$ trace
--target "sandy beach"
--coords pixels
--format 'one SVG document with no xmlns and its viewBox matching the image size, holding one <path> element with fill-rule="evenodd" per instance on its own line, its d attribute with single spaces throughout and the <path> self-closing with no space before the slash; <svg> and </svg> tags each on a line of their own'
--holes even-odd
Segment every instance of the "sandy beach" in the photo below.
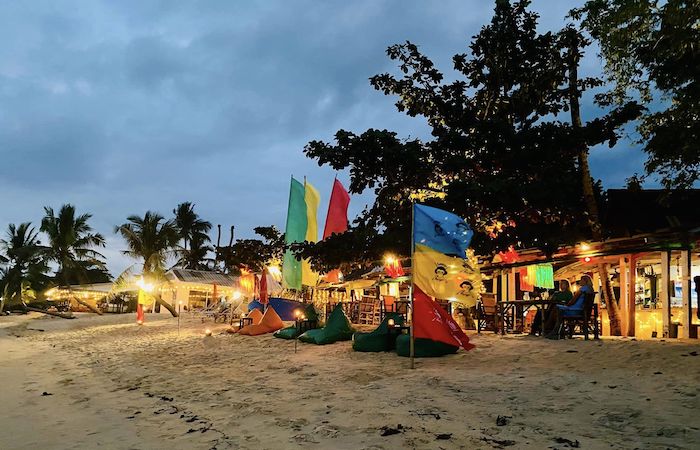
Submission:
<svg viewBox="0 0 700 450">
<path fill-rule="evenodd" d="M 349 342 L 325 346 L 299 344 L 297 354 L 292 343 L 269 336 L 253 337 L 223 334 L 225 326 L 184 316 L 178 336 L 176 318 L 150 318 L 146 326 L 136 326 L 132 315 L 82 316 L 75 320 L 63 320 L 33 315 L 0 318 L 0 380 L 0 449 L 270 449 L 293 448 L 348 449 L 556 448 L 615 449 L 693 448 L 700 439 L 700 346 L 695 342 L 639 341 L 624 339 L 551 341 L 533 337 L 470 335 L 477 349 L 447 357 L 418 360 L 416 370 L 408 370 L 408 360 L 392 354 L 353 353 Z M 211 327 L 215 336 L 205 339 L 203 329 Z"/>
</svg>

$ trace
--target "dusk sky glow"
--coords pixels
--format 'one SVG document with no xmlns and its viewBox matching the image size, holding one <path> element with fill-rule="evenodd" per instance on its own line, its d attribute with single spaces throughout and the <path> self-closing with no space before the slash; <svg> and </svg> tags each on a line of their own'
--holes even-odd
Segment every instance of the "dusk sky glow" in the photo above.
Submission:
<svg viewBox="0 0 700 450">
<path fill-rule="evenodd" d="M 491 19 L 493 2 L 480 0 L 420 1 L 355 1 L 175 2 L 166 1 L 4 2 L 0 5 L 0 199 L 0 225 L 30 221 L 39 226 L 44 207 L 74 203 L 80 212 L 91 212 L 93 226 L 107 238 L 108 247 L 104 252 L 114 275 L 132 262 L 120 254 L 125 245 L 112 229 L 129 215 L 153 210 L 169 217 L 177 203 L 191 200 L 202 217 L 226 229 L 235 224 L 237 237 L 252 237 L 252 227 L 272 224 L 284 229 L 290 175 L 308 178 L 322 194 L 319 222 L 323 225 L 334 172 L 304 157 L 302 149 L 309 140 L 328 139 L 340 128 L 360 133 L 370 127 L 394 130 L 402 137 L 431 137 L 423 120 L 409 118 L 394 109 L 395 100 L 372 89 L 367 78 L 396 68 L 384 52 L 389 45 L 407 40 L 417 43 L 448 77 L 452 77 L 451 56 L 466 51 L 470 37 Z M 596 148 L 591 157 L 593 173 L 607 187 L 620 187 L 631 173 L 643 171 L 643 153 L 627 138 L 612 149 Z M 567 11 L 583 2 L 534 0 L 532 8 L 540 13 L 542 30 L 562 27 Z M 591 48 L 583 66 L 587 74 L 600 74 L 601 63 Z M 372 198 L 369 194 L 352 197 L 349 216 L 354 217 Z M 339 178 L 347 187 L 348 175 L 340 172 Z M 588 97 L 584 112 L 594 108 Z"/>
</svg>

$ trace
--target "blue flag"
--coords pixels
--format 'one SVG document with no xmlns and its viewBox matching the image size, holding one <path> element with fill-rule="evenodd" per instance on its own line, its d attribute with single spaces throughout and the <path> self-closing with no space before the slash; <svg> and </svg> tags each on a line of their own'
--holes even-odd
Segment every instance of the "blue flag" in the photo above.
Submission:
<svg viewBox="0 0 700 450">
<path fill-rule="evenodd" d="M 473 232 L 467 223 L 457 215 L 437 208 L 416 204 L 414 208 L 414 243 L 423 245 L 444 254 L 465 258 L 467 249 L 473 236 Z"/>
</svg>

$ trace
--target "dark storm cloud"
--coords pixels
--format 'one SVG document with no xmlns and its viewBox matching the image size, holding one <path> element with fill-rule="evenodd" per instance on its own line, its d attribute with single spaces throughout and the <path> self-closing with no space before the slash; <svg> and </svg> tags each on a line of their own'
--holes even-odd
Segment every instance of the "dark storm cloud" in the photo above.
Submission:
<svg viewBox="0 0 700 450">
<path fill-rule="evenodd" d="M 0 224 L 40 219 L 42 206 L 74 202 L 81 211 L 92 211 L 97 228 L 110 237 L 110 265 L 115 272 L 128 263 L 118 258 L 120 240 L 112 235 L 112 228 L 131 214 L 142 214 L 149 208 L 167 215 L 179 201 L 194 201 L 203 216 L 215 223 L 236 224 L 238 236 L 249 236 L 256 225 L 284 224 L 290 174 L 308 177 L 323 194 L 321 221 L 334 173 L 303 157 L 302 148 L 311 139 L 330 139 L 339 127 L 360 132 L 370 127 L 395 129 L 401 136 L 430 137 L 425 123 L 394 111 L 394 100 L 374 91 L 367 82 L 371 75 L 396 69 L 385 53 L 387 45 L 411 39 L 451 78 L 451 55 L 466 51 L 468 40 L 491 18 L 492 2 L 455 0 L 441 2 L 364 0 L 358 1 L 175 2 L 171 1 L 68 2 L 4 2 L 0 8 L 0 189 L 4 196 Z M 624 151 L 593 154 L 594 169 L 609 184 L 618 185 L 641 160 L 625 158 Z M 543 29 L 560 27 L 572 2 L 538 2 L 532 5 L 541 12 Z M 350 212 L 358 213 L 370 198 L 355 197 Z M 602 169 L 623 160 L 632 165 L 619 172 Z M 599 61 L 589 57 L 587 70 L 597 70 Z"/>
</svg>

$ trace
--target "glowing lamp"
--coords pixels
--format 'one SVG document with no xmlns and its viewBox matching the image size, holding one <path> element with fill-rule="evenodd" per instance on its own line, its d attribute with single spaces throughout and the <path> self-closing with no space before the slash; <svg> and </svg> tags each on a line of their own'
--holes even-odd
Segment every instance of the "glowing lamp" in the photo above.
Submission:
<svg viewBox="0 0 700 450">
<path fill-rule="evenodd" d="M 301 320 L 306 320 L 306 316 L 303 314 L 300 316 Z"/>
<path fill-rule="evenodd" d="M 277 278 L 281 276 L 281 270 L 279 266 L 277 265 L 271 265 L 267 267 L 268 271 L 272 276 Z"/>
<path fill-rule="evenodd" d="M 154 288 L 153 284 L 147 283 L 142 277 L 138 279 L 136 283 L 140 289 L 146 292 L 152 292 Z"/>
<path fill-rule="evenodd" d="M 209 337 L 212 336 L 212 331 L 210 329 L 206 329 L 205 332 L 205 336 Z"/>
<path fill-rule="evenodd" d="M 395 263 L 396 262 L 396 258 L 392 255 L 390 254 L 386 254 L 388 255 L 385 255 L 384 259 L 387 265 L 391 265 Z"/>
<path fill-rule="evenodd" d="M 395 325 L 395 320 L 393 318 L 389 318 L 391 319 L 388 319 L 387 323 L 389 327 L 394 327 Z"/>
<path fill-rule="evenodd" d="M 301 315 L 301 311 L 298 309 L 294 311 L 294 314 L 295 318 L 299 318 Z"/>
<path fill-rule="evenodd" d="M 239 291 L 237 290 L 233 292 L 232 297 L 234 300 L 238 300 L 242 297 L 242 293 Z"/>
<path fill-rule="evenodd" d="M 580 244 L 580 247 L 582 251 L 587 251 L 591 248 L 589 244 L 584 242 Z"/>
<path fill-rule="evenodd" d="M 586 256 L 584 259 L 584 262 L 588 263 L 591 262 L 592 258 L 590 256 Z"/>
</svg>

